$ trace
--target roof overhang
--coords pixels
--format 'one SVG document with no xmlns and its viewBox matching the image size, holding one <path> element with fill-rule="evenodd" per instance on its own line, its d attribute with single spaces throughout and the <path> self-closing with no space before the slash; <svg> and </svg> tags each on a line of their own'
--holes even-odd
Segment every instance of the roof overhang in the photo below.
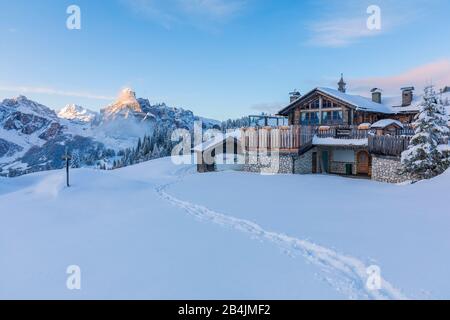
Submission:
<svg viewBox="0 0 450 320">
<path fill-rule="evenodd" d="M 394 114 L 396 113 L 394 111 L 390 112 L 386 111 L 376 111 L 369 107 L 369 108 L 356 104 L 349 99 L 344 99 L 338 96 L 328 92 L 324 90 L 319 87 L 317 87 L 306 94 L 300 98 L 296 100 L 283 109 L 277 114 L 287 116 L 289 112 L 293 109 L 299 104 L 307 100 L 313 95 L 317 93 L 332 99 L 340 101 L 343 104 L 350 108 L 361 111 L 371 113 Z M 351 98 L 363 99 L 367 99 L 367 103 L 373 103 L 368 98 L 357 96 L 347 95 Z"/>
</svg>

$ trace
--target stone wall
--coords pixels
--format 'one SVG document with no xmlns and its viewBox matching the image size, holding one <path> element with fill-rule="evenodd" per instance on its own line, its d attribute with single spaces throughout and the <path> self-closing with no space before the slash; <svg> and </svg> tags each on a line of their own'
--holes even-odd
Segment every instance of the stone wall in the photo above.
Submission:
<svg viewBox="0 0 450 320">
<path fill-rule="evenodd" d="M 294 154 L 281 154 L 251 153 L 247 153 L 246 158 L 245 164 L 243 167 L 243 171 L 258 173 L 273 174 L 293 174 L 293 166 L 294 162 L 293 158 Z"/>
<path fill-rule="evenodd" d="M 313 149 L 300 156 L 295 156 L 294 159 L 294 166 L 295 168 L 294 173 L 297 174 L 312 174 L 312 160 L 313 152 L 316 152 L 316 148 Z"/>
<path fill-rule="evenodd" d="M 346 167 L 347 163 L 332 161 L 330 163 L 330 173 L 335 174 L 345 175 L 346 173 Z M 352 174 L 355 175 L 356 175 L 356 167 L 355 163 L 348 163 L 352 165 Z"/>
<path fill-rule="evenodd" d="M 400 158 L 375 155 L 372 155 L 372 179 L 376 181 L 391 183 L 399 183 L 411 180 L 411 178 L 409 175 L 398 172 L 402 169 L 402 165 L 400 161 Z"/>
</svg>

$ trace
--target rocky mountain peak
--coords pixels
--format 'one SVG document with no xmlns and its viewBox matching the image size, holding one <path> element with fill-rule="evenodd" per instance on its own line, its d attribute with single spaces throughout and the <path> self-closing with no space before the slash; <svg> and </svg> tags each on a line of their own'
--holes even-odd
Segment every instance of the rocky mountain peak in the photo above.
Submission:
<svg viewBox="0 0 450 320">
<path fill-rule="evenodd" d="M 143 113 L 141 106 L 137 100 L 135 92 L 129 88 L 124 88 L 119 94 L 118 98 L 116 102 L 104 109 L 104 114 L 108 117 L 112 115 L 118 114 L 122 114 L 128 118 L 129 112 L 138 114 Z"/>
<path fill-rule="evenodd" d="M 11 99 L 6 99 L 2 102 L 0 102 L 0 109 L 1 109 L 8 113 L 14 112 L 18 112 L 24 114 L 28 114 L 41 117 L 54 119 L 56 116 L 55 112 L 49 108 L 43 105 L 33 101 L 22 95 Z"/>
<path fill-rule="evenodd" d="M 70 104 L 65 107 L 59 111 L 58 116 L 60 118 L 70 120 L 77 120 L 83 122 L 92 122 L 97 117 L 96 113 L 81 106 L 73 104 Z"/>
</svg>

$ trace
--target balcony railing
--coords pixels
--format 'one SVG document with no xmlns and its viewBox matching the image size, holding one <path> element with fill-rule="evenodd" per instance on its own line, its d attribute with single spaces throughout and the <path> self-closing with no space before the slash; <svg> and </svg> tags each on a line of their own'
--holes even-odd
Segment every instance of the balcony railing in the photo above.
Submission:
<svg viewBox="0 0 450 320">
<path fill-rule="evenodd" d="M 369 129 L 359 129 L 355 126 L 339 126 L 335 127 L 323 126 L 316 129 L 315 135 L 320 138 L 325 138 L 348 139 L 366 139 L 369 134 Z"/>
<path fill-rule="evenodd" d="M 390 156 L 401 156 L 402 152 L 408 149 L 411 140 L 411 136 L 370 136 L 368 140 L 368 148 L 370 153 L 381 155 Z"/>
<path fill-rule="evenodd" d="M 363 128 L 359 126 L 338 125 L 336 126 L 297 126 L 267 127 L 258 127 L 242 128 L 241 133 L 243 145 L 246 151 L 268 151 L 272 150 L 292 152 L 296 152 L 302 147 L 311 143 L 315 136 L 321 138 L 348 139 L 366 139 L 375 136 L 375 132 L 367 128 Z M 414 133 L 412 126 L 405 126 L 405 128 L 390 132 L 388 136 L 394 137 L 390 140 L 386 138 L 386 141 L 396 140 L 400 141 L 399 137 L 405 137 L 404 141 L 408 140 Z M 403 147 L 394 148 L 394 150 L 402 149 Z M 393 152 L 396 154 L 399 152 Z"/>
<path fill-rule="evenodd" d="M 287 126 L 285 127 L 280 127 L 274 128 L 270 127 L 256 128 L 245 128 L 241 129 L 241 138 L 244 142 L 244 146 L 247 151 L 271 150 L 273 149 L 290 151 L 298 149 L 302 143 L 301 139 L 300 128 L 299 126 Z"/>
</svg>

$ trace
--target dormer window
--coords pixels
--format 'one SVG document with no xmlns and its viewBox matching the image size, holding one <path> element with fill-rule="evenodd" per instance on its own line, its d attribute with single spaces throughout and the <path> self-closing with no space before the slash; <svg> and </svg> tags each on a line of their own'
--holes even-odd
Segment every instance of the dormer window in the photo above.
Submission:
<svg viewBox="0 0 450 320">
<path fill-rule="evenodd" d="M 311 109 L 319 109 L 320 107 L 320 102 L 318 98 L 317 100 L 316 100 L 312 103 L 311 104 Z"/>
<path fill-rule="evenodd" d="M 323 108 L 333 108 L 333 104 L 332 102 L 328 100 L 324 100 L 323 103 Z"/>
</svg>

